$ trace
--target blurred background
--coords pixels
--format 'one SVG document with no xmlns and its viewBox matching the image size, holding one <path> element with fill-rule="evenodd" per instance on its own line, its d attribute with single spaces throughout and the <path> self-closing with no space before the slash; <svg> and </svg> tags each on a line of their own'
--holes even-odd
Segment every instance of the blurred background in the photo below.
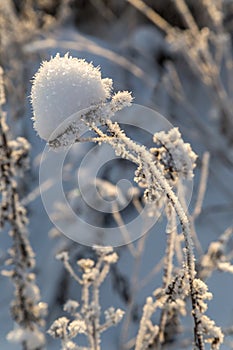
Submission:
<svg viewBox="0 0 233 350">
<path fill-rule="evenodd" d="M 28 211 L 30 239 L 37 259 L 36 273 L 43 301 L 48 303 L 47 327 L 62 313 L 62 306 L 68 298 L 78 299 L 80 295 L 79 287 L 71 280 L 60 263 L 54 257 L 57 252 L 65 249 L 69 251 L 73 261 L 92 254 L 89 248 L 68 240 L 53 228 L 41 201 L 38 179 L 40 156 L 46 144 L 33 131 L 30 101 L 31 80 L 43 60 L 48 60 L 58 52 L 62 55 L 68 52 L 74 57 L 83 58 L 101 68 L 102 76 L 112 78 L 115 91 L 124 90 L 132 91 L 134 102 L 158 111 L 173 125 L 179 128 L 185 141 L 190 143 L 198 158 L 195 173 L 193 194 L 190 206 L 190 213 L 194 211 L 201 183 L 204 197 L 200 212 L 195 218 L 197 263 L 212 241 L 216 241 L 219 237 L 233 222 L 233 77 L 232 43 L 233 27 L 233 0 L 225 0 L 114 0 L 0 0 L 0 64 L 4 70 L 7 120 L 12 137 L 23 136 L 31 143 L 30 168 L 20 181 L 20 196 Z M 117 249 L 120 258 L 118 264 L 112 269 L 110 278 L 104 283 L 102 293 L 103 307 L 114 305 L 125 310 L 130 306 L 126 335 L 123 322 L 103 335 L 102 349 L 124 349 L 123 345 L 135 336 L 146 296 L 151 295 L 154 289 L 161 285 L 162 262 L 165 246 L 165 224 L 162 219 L 145 237 L 136 280 L 142 283 L 135 294 L 131 279 L 135 261 L 131 249 L 127 246 Z M 224 330 L 233 327 L 232 276 L 216 270 L 206 282 L 215 298 L 210 302 L 208 313 Z M 10 281 L 1 276 L 0 319 L 0 348 L 5 350 L 18 349 L 17 345 L 8 344 L 5 337 L 12 328 L 9 306 L 13 292 Z M 114 161 L 113 165 L 107 163 L 100 176 L 114 185 L 122 176 L 133 182 L 133 166 L 123 161 Z M 79 154 L 72 150 L 66 163 L 69 174 L 65 176 L 73 186 L 67 186 L 67 194 L 75 188 L 74 176 L 84 153 L 92 146 L 84 145 Z M 181 337 L 167 339 L 164 349 L 177 349 L 177 339 L 183 338 L 183 348 L 191 349 L 191 329 L 187 324 Z M 0 262 L 4 265 L 11 239 L 3 232 L 0 237 Z M 91 220 L 109 226 L 113 220 L 106 214 L 91 213 Z M 59 349 L 60 344 L 48 336 L 47 349 Z M 226 339 L 222 349 L 233 349 L 230 332 Z M 90 216 L 89 208 L 77 207 L 86 219 Z M 124 213 L 125 221 L 133 215 L 130 207 Z M 233 245 L 230 240 L 228 253 L 231 258 Z M 46 182 L 41 190 L 46 191 L 50 184 Z M 59 212 L 63 208 L 58 203 L 55 209 Z M 147 143 L 146 135 L 142 135 L 142 143 Z M 203 168 L 207 179 L 203 179 Z"/>
</svg>

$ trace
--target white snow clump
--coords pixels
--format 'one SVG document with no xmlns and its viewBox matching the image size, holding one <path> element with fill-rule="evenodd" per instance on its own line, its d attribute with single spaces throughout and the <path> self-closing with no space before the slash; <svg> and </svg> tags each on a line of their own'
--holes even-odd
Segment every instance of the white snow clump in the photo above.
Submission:
<svg viewBox="0 0 233 350">
<path fill-rule="evenodd" d="M 8 341 L 14 343 L 21 344 L 25 344 L 25 348 L 29 350 L 35 350 L 43 347 L 45 343 L 45 339 L 43 334 L 36 327 L 34 330 L 26 329 L 19 327 L 8 333 L 7 338 Z"/>
<path fill-rule="evenodd" d="M 110 97 L 112 88 L 112 80 L 107 78 L 102 80 L 99 67 L 94 67 L 92 63 L 89 63 L 82 59 L 74 58 L 67 53 L 63 58 L 58 54 L 49 61 L 44 61 L 38 71 L 34 76 L 31 94 L 31 99 L 33 110 L 34 127 L 41 138 L 46 140 L 53 139 L 64 132 L 72 121 L 71 115 L 76 114 L 74 118 L 78 118 L 77 112 L 100 104 L 104 102 Z M 67 123 L 63 122 L 68 118 Z"/>
</svg>

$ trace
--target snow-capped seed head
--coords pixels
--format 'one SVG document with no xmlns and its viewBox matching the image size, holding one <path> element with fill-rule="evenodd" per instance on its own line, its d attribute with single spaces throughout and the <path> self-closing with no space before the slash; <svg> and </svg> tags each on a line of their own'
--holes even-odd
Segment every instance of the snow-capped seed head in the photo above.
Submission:
<svg viewBox="0 0 233 350">
<path fill-rule="evenodd" d="M 67 125 L 64 121 L 75 113 L 84 109 L 103 103 L 110 97 L 112 86 L 112 79 L 102 79 L 100 69 L 82 59 L 74 58 L 67 53 L 63 58 L 58 54 L 49 61 L 44 61 L 38 71 L 34 76 L 31 94 L 31 99 L 33 110 L 34 127 L 38 133 L 40 137 L 48 141 L 51 135 L 56 136 L 54 132 L 59 125 L 59 134 L 66 130 Z"/>
</svg>

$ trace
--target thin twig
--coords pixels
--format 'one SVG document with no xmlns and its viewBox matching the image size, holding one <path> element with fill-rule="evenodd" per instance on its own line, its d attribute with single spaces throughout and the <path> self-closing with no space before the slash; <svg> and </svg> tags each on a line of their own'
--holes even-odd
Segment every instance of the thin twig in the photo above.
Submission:
<svg viewBox="0 0 233 350">
<path fill-rule="evenodd" d="M 164 32 L 167 34 L 172 31 L 173 31 L 173 27 L 162 17 L 156 12 L 142 1 L 140 0 L 125 0 L 127 1 L 133 6 L 137 9 L 143 14 L 153 23 Z"/>
</svg>

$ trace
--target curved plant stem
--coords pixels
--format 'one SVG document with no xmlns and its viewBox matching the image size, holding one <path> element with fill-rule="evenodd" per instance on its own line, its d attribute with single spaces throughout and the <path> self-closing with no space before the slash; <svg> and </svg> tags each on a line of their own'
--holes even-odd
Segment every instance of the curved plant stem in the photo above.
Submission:
<svg viewBox="0 0 233 350">
<path fill-rule="evenodd" d="M 195 268 L 195 258 L 193 250 L 193 246 L 190 223 L 188 218 L 177 196 L 173 191 L 170 185 L 164 176 L 158 164 L 155 164 L 152 155 L 146 147 L 141 145 L 137 144 L 125 135 L 124 131 L 122 131 L 119 125 L 108 119 L 104 122 L 110 132 L 110 136 L 105 134 L 105 133 L 93 124 L 89 125 L 91 129 L 95 131 L 101 138 L 101 141 L 108 143 L 113 147 L 117 154 L 123 158 L 128 159 L 134 162 L 138 165 L 142 167 L 144 173 L 148 184 L 148 190 L 156 190 L 157 187 L 164 192 L 170 201 L 179 219 L 182 229 L 185 245 L 185 265 L 187 269 L 189 278 L 190 291 L 192 306 L 192 313 L 194 321 L 194 328 L 195 344 L 197 349 L 201 350 L 205 349 L 200 319 L 201 315 L 197 304 L 196 291 L 194 285 L 194 281 L 196 273 Z"/>
</svg>

